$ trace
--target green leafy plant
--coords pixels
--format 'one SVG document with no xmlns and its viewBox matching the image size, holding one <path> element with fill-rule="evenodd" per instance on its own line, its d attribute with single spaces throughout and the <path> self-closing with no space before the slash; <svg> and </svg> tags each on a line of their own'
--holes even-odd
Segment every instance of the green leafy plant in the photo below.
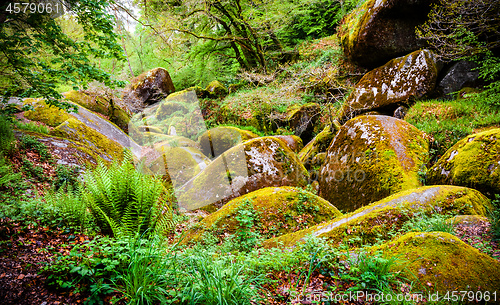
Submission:
<svg viewBox="0 0 500 305">
<path fill-rule="evenodd" d="M 257 216 L 255 211 L 251 202 L 247 199 L 241 206 L 236 217 L 235 217 L 238 222 L 238 227 L 235 233 L 235 237 L 236 241 L 239 245 L 239 248 L 244 251 L 248 251 L 254 247 L 257 243 L 260 237 L 260 236 L 255 230 L 255 221 Z"/>
<path fill-rule="evenodd" d="M 0 115 L 0 155 L 7 155 L 11 152 L 13 147 L 13 143 L 15 139 L 11 124 L 9 120 L 4 115 Z"/>
<path fill-rule="evenodd" d="M 20 149 L 28 150 L 32 150 L 36 152 L 40 155 L 40 161 L 50 161 L 52 160 L 52 156 L 48 150 L 47 146 L 39 141 L 35 137 L 27 135 L 23 135 L 20 139 Z"/>
<path fill-rule="evenodd" d="M 49 134 L 49 130 L 47 126 L 39 124 L 35 124 L 34 122 L 23 122 L 15 120 L 14 123 L 17 128 L 21 130 L 31 131 L 33 132 L 45 134 Z"/>
<path fill-rule="evenodd" d="M 368 290 L 380 292 L 390 290 L 390 284 L 395 282 L 399 274 L 390 271 L 391 267 L 396 263 L 398 259 L 397 257 L 387 258 L 383 258 L 380 253 L 369 253 L 362 251 L 354 255 L 351 255 L 350 260 L 350 267 L 349 274 L 344 277 L 356 282 L 356 286 L 349 289 L 354 291 L 363 290 Z"/>
<path fill-rule="evenodd" d="M 92 217 L 85 204 L 82 200 L 82 195 L 77 184 L 77 187 L 71 186 L 68 187 L 67 191 L 62 189 L 56 192 L 49 192 L 44 198 L 47 204 L 55 207 L 61 216 L 62 221 L 68 226 L 77 228 L 82 232 L 89 227 L 92 221 Z"/>
<path fill-rule="evenodd" d="M 493 211 L 489 211 L 489 216 L 491 223 L 491 231 L 493 235 L 496 240 L 500 240 L 500 194 L 496 194 L 494 195 L 495 197 L 491 201 L 493 207 Z"/>
<path fill-rule="evenodd" d="M 86 173 L 84 177 L 83 199 L 92 212 L 100 229 L 105 233 L 117 236 L 134 236 L 148 231 L 158 233 L 171 227 L 171 210 L 165 199 L 165 190 L 160 180 L 152 176 L 145 175 L 132 164 L 132 156 L 130 152 L 125 152 L 122 163 L 114 162 L 109 168 L 101 162 L 95 169 Z"/>
<path fill-rule="evenodd" d="M 414 232 L 432 232 L 436 231 L 449 233 L 454 235 L 454 224 L 448 220 L 449 215 L 436 214 L 428 215 L 424 213 L 417 213 L 409 220 L 402 226 L 401 230 L 407 232 L 413 231 Z"/>
<path fill-rule="evenodd" d="M 53 184 L 55 190 L 59 190 L 61 187 L 64 188 L 69 187 L 74 188 L 78 187 L 79 183 L 78 178 L 80 168 L 77 166 L 73 166 L 73 167 L 65 165 L 60 164 L 55 168 L 56 176 L 54 179 Z"/>
</svg>

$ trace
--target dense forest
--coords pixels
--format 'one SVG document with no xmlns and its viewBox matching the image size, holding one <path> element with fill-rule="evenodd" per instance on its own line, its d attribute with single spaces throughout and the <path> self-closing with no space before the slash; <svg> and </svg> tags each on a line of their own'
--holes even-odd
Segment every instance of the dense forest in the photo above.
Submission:
<svg viewBox="0 0 500 305">
<path fill-rule="evenodd" d="M 20 0 L 0 3 L 0 296 L 2 304 L 498 304 L 500 300 L 500 1 L 494 0 L 126 0 Z"/>
</svg>

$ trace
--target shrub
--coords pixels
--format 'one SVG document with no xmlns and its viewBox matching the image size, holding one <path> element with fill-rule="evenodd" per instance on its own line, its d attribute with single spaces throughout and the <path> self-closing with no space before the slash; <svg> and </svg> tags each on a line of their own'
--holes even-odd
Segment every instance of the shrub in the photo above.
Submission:
<svg viewBox="0 0 500 305">
<path fill-rule="evenodd" d="M 132 156 L 130 152 L 126 152 L 120 165 L 116 160 L 109 168 L 101 162 L 94 170 L 87 172 L 84 178 L 83 199 L 96 219 L 96 223 L 103 233 L 118 236 L 132 236 L 145 233 L 149 229 L 158 233 L 171 226 L 171 211 L 165 201 L 165 190 L 160 180 L 154 177 L 143 174 L 140 170 L 136 170 L 132 163 Z"/>
</svg>

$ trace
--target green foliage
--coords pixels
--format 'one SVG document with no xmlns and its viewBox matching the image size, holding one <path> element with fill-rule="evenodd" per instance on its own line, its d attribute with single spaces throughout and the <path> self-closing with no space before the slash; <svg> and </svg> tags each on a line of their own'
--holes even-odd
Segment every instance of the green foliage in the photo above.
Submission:
<svg viewBox="0 0 500 305">
<path fill-rule="evenodd" d="M 140 170 L 136 170 L 132 163 L 132 156 L 130 152 L 126 152 L 120 165 L 116 160 L 109 168 L 101 162 L 95 169 L 86 173 L 84 177 L 83 199 L 92 212 L 102 232 L 118 236 L 133 236 L 144 233 L 148 230 L 157 233 L 164 229 L 168 229 L 171 212 L 165 201 L 164 188 L 160 180 L 154 177 L 143 174 Z"/>
<path fill-rule="evenodd" d="M 495 197 L 491 202 L 493 206 L 493 210 L 489 212 L 489 216 L 491 223 L 491 231 L 493 235 L 496 240 L 500 240 L 500 194 L 495 194 Z"/>
<path fill-rule="evenodd" d="M 20 139 L 19 148 L 22 149 L 27 150 L 31 150 L 38 153 L 40 156 L 40 161 L 48 161 L 52 160 L 52 156 L 50 152 L 48 150 L 46 145 L 42 143 L 35 137 L 28 135 L 23 135 Z"/>
<path fill-rule="evenodd" d="M 62 190 L 55 192 L 49 192 L 44 198 L 47 204 L 54 207 L 57 212 L 60 216 L 63 223 L 68 227 L 76 228 L 81 232 L 85 232 L 85 229 L 91 228 L 92 217 L 82 199 L 82 195 L 77 184 L 75 187 L 68 185 L 67 191 Z"/>
<path fill-rule="evenodd" d="M 236 229 L 235 236 L 236 241 L 240 249 L 244 251 L 248 251 L 252 249 L 257 243 L 260 237 L 260 236 L 255 230 L 255 221 L 257 220 L 257 216 L 252 204 L 249 200 L 246 200 L 240 207 L 237 214 L 236 219 L 238 223 L 238 228 Z"/>
<path fill-rule="evenodd" d="M 12 151 L 13 145 L 14 139 L 15 141 L 14 135 L 10 121 L 4 115 L 0 115 L 0 155 L 8 155 Z"/>
<path fill-rule="evenodd" d="M 10 182 L 12 182 L 16 181 L 21 178 L 22 173 L 14 173 L 4 157 L 0 155 L 0 190 L 6 185 Z"/>
<path fill-rule="evenodd" d="M 419 101 L 408 111 L 405 120 L 419 129 L 432 137 L 431 145 L 431 160 L 435 162 L 448 149 L 461 139 L 470 134 L 476 129 L 500 124 L 500 109 L 479 101 L 471 96 L 467 95 L 459 101 L 451 101 L 429 100 Z"/>
<path fill-rule="evenodd" d="M 2 86 L 0 94 L 5 96 L 16 95 L 24 97 L 30 96 L 46 98 L 49 104 L 55 105 L 68 109 L 75 109 L 71 104 L 60 101 L 61 96 L 56 90 L 57 83 L 68 83 L 76 87 L 86 87 L 89 81 L 97 80 L 111 86 L 118 84 L 110 79 L 110 75 L 102 71 L 89 62 L 89 58 L 110 58 L 123 59 L 122 49 L 116 42 L 117 36 L 114 32 L 114 18 L 106 12 L 108 2 L 91 0 L 68 0 L 72 13 L 84 30 L 84 41 L 73 40 L 66 35 L 51 15 L 47 13 L 13 12 L 6 11 L 7 3 L 0 5 L 0 52 L 3 56 L 0 62 L 3 72 Z"/>
<path fill-rule="evenodd" d="M 350 267 L 349 274 L 344 277 L 346 279 L 354 280 L 357 285 L 348 289 L 352 291 L 366 290 L 380 292 L 392 290 L 390 286 L 391 284 L 396 282 L 397 274 L 390 271 L 391 267 L 399 260 L 396 256 L 388 259 L 382 257 L 381 253 L 369 253 L 362 251 L 350 257 Z"/>
<path fill-rule="evenodd" d="M 21 130 L 30 131 L 43 134 L 49 134 L 49 130 L 46 125 L 37 124 L 33 122 L 26 122 L 26 123 L 19 121 L 15 120 L 14 123 L 17 128 Z"/>
<path fill-rule="evenodd" d="M 283 28 L 277 34 L 286 45 L 292 46 L 304 40 L 315 39 L 332 35 L 336 33 L 336 28 L 343 17 L 356 7 L 356 1 L 350 1 L 328 0 L 329 1 L 306 2 L 303 7 L 292 11 L 292 16 L 290 22 Z"/>
<path fill-rule="evenodd" d="M 80 168 L 77 166 L 69 166 L 60 164 L 55 168 L 56 176 L 53 181 L 53 185 L 56 191 L 62 187 L 64 188 L 69 187 L 73 189 L 77 188 L 79 185 L 78 177 Z"/>
<path fill-rule="evenodd" d="M 439 214 L 437 213 L 429 216 L 429 215 L 422 213 L 417 213 L 409 220 L 402 226 L 401 230 L 405 232 L 432 232 L 436 231 L 449 233 L 454 235 L 454 224 L 447 220 L 450 216 Z"/>
</svg>

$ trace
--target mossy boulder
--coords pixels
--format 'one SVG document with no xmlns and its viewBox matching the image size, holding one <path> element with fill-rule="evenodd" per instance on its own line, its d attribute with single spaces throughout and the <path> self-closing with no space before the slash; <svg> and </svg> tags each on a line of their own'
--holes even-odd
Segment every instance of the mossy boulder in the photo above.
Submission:
<svg viewBox="0 0 500 305">
<path fill-rule="evenodd" d="M 102 157 L 107 161 L 118 160 L 122 159 L 124 146 L 123 146 L 102 134 L 94 129 L 89 127 L 84 123 L 74 118 L 70 118 L 52 130 L 49 134 L 56 136 L 81 142 L 95 149 L 101 150 L 105 155 Z"/>
<path fill-rule="evenodd" d="M 196 148 L 192 147 L 170 147 L 166 148 L 164 145 L 161 150 L 161 155 L 148 165 L 148 167 L 152 173 L 159 175 L 166 175 L 171 180 L 173 187 L 180 187 L 207 167 L 211 161 Z"/>
<path fill-rule="evenodd" d="M 95 93 L 81 91 L 77 91 L 73 90 L 68 92 L 63 93 L 66 99 L 70 100 L 70 101 L 94 112 L 101 114 L 105 116 L 112 122 L 120 128 L 126 132 L 128 131 L 128 125 L 130 121 L 130 117 L 125 110 L 124 110 L 117 105 L 118 103 L 113 96 L 106 97 Z"/>
<path fill-rule="evenodd" d="M 220 127 L 216 127 L 206 131 L 200 136 L 199 141 L 202 152 L 207 156 L 214 158 L 220 156 L 224 152 L 233 147 L 241 143 L 259 136 L 250 131 L 240 129 L 235 127 L 227 126 L 222 126 Z"/>
<path fill-rule="evenodd" d="M 57 164 L 73 167 L 77 166 L 83 171 L 98 164 L 98 160 L 108 158 L 108 155 L 99 149 L 93 146 L 85 145 L 84 143 L 64 138 L 31 132 L 23 131 L 25 133 L 36 138 L 46 146 L 50 152 L 55 158 Z"/>
<path fill-rule="evenodd" d="M 185 114 L 189 112 L 189 110 L 186 106 L 181 103 L 177 102 L 169 102 L 165 101 L 160 104 L 156 111 L 156 118 L 161 121 L 162 120 L 172 115 L 177 112 L 180 112 L 181 114 Z"/>
<path fill-rule="evenodd" d="M 319 119 L 321 110 L 319 105 L 315 103 L 308 103 L 301 106 L 294 106 L 290 107 L 287 111 L 286 120 L 289 127 L 293 130 L 295 135 L 300 137 L 305 143 L 309 142 L 313 137 L 314 130 Z"/>
<path fill-rule="evenodd" d="M 199 208 L 212 204 L 218 207 L 237 197 L 262 188 L 274 186 L 306 186 L 308 177 L 308 173 L 295 154 L 279 140 L 269 137 L 263 137 L 250 140 L 240 144 L 228 150 L 215 159 L 210 165 L 176 192 L 178 200 L 180 206 L 188 210 Z"/>
<path fill-rule="evenodd" d="M 330 125 L 327 125 L 324 129 L 309 142 L 298 154 L 299 159 L 305 166 L 309 171 L 313 166 L 312 161 L 316 154 L 323 152 L 326 152 L 329 146 L 335 137 L 336 131 L 332 131 Z"/>
<path fill-rule="evenodd" d="M 353 246 L 367 245 L 382 240 L 389 240 L 393 237 L 393 233 L 399 230 L 405 222 L 415 217 L 420 217 L 424 214 L 429 215 L 436 213 L 443 214 L 457 215 L 461 214 L 480 215 L 484 216 L 492 206 L 489 200 L 479 192 L 467 187 L 447 186 L 427 186 L 401 192 L 342 216 L 325 223 L 307 229 L 266 241 L 264 245 L 269 248 L 281 244 L 286 247 L 294 245 L 310 234 L 324 238 L 331 244 L 337 244 L 347 240 Z"/>
<path fill-rule="evenodd" d="M 56 127 L 71 117 L 66 111 L 55 106 L 50 106 L 46 104 L 44 99 L 38 98 L 28 98 L 23 101 L 24 106 L 30 105 L 29 106 L 33 107 L 33 110 L 25 111 L 24 114 L 25 117 L 30 120 L 40 122 L 52 127 Z"/>
<path fill-rule="evenodd" d="M 489 291 L 492 298 L 494 291 L 498 291 L 500 280 L 500 262 L 496 260 L 465 243 L 455 236 L 444 232 L 416 232 L 406 234 L 381 246 L 372 248 L 371 251 L 381 251 L 386 258 L 396 258 L 395 263 L 390 270 L 394 272 L 400 272 L 402 276 L 413 282 L 413 289 L 432 292 L 440 292 L 441 298 L 448 292 L 451 298 L 451 291 L 479 291 L 484 292 Z"/>
<path fill-rule="evenodd" d="M 300 151 L 303 147 L 303 143 L 301 138 L 297 136 L 293 135 L 274 135 L 273 137 L 278 139 L 284 142 L 285 145 L 291 150 L 296 153 L 299 153 Z"/>
<path fill-rule="evenodd" d="M 415 188 L 421 185 L 419 171 L 424 168 L 428 158 L 428 143 L 422 132 L 405 121 L 386 116 L 360 116 L 351 120 L 341 127 L 328 149 L 325 161 L 319 170 L 319 177 L 320 195 L 340 209 L 345 212 L 349 212 L 403 190 Z"/>
<path fill-rule="evenodd" d="M 471 187 L 479 190 L 488 197 L 493 198 L 494 194 L 500 194 L 500 129 L 497 128 L 470 135 L 458 142 L 447 151 L 427 173 L 427 180 L 429 184 L 450 184 Z"/>
<path fill-rule="evenodd" d="M 187 104 L 198 102 L 198 91 L 196 87 L 191 87 L 193 88 L 188 88 L 184 90 L 172 93 L 165 98 L 165 101 L 176 101 L 182 103 L 189 103 Z"/>
<path fill-rule="evenodd" d="M 322 222 L 323 222 L 342 215 L 335 207 L 325 200 L 309 192 L 293 187 L 267 187 L 233 199 L 226 204 L 220 209 L 203 219 L 195 229 L 188 233 L 185 240 L 198 240 L 204 232 L 212 232 L 221 237 L 227 234 L 234 234 L 240 226 L 237 217 L 240 211 L 244 209 L 248 210 L 253 214 L 255 227 L 254 230 L 265 238 L 270 238 L 297 231 Z"/>
<path fill-rule="evenodd" d="M 487 217 L 478 215 L 458 215 L 448 219 L 447 221 L 455 226 L 470 227 L 476 227 L 485 223 L 489 223 L 489 221 Z"/>
<path fill-rule="evenodd" d="M 226 87 L 220 82 L 216 80 L 211 82 L 207 85 L 207 86 L 205 90 L 209 92 L 209 94 L 213 97 L 222 97 L 228 94 L 228 91 Z"/>
<path fill-rule="evenodd" d="M 156 68 L 143 73 L 130 81 L 130 84 L 125 89 L 123 93 L 123 100 L 134 112 L 138 112 L 147 106 L 160 101 L 171 93 L 175 92 L 175 88 L 173 84 L 170 76 L 167 70 L 163 68 Z"/>
<path fill-rule="evenodd" d="M 395 110 L 402 105 L 411 105 L 415 99 L 421 98 L 432 91 L 435 87 L 439 69 L 434 56 L 432 52 L 428 50 L 416 51 L 403 57 L 396 58 L 391 60 L 383 66 L 375 69 L 365 74 L 357 84 L 340 111 L 341 122 L 344 122 L 353 117 L 360 114 L 372 111 L 377 111 L 384 114 L 393 115 Z"/>
<path fill-rule="evenodd" d="M 382 64 L 393 58 L 404 55 L 421 48 L 425 46 L 425 41 L 416 38 L 415 27 L 425 22 L 431 7 L 431 3 L 438 2 L 434 0 L 368 0 L 345 17 L 339 28 L 339 37 L 345 54 L 349 60 L 367 68 L 373 68 Z"/>
</svg>

